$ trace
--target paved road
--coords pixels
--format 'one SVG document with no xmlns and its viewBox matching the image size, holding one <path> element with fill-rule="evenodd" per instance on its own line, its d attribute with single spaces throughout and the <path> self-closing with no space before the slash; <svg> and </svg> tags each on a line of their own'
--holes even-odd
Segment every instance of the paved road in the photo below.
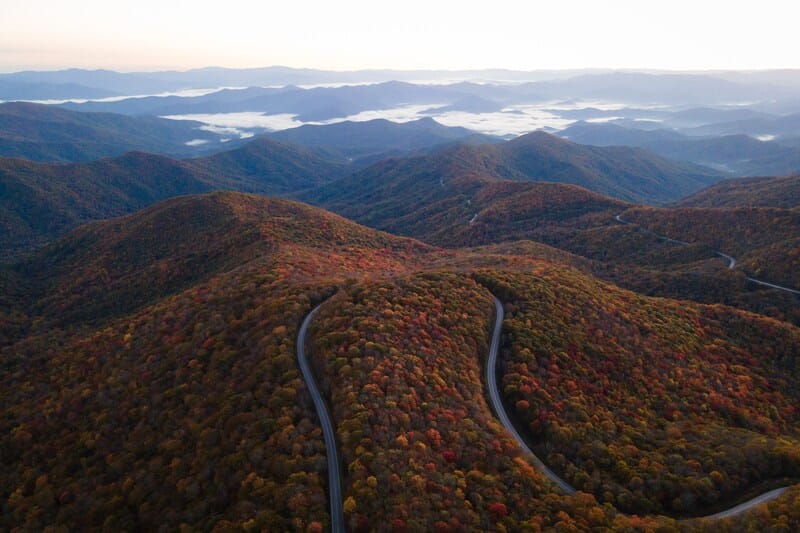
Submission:
<svg viewBox="0 0 800 533">
<path fill-rule="evenodd" d="M 304 320 L 298 333 L 297 346 L 297 358 L 305 382 L 312 397 L 322 427 L 326 449 L 328 470 L 331 523 L 333 533 L 345 533 L 344 523 L 342 493 L 342 487 L 334 428 L 328 411 L 306 356 L 305 349 L 305 342 L 309 325 L 322 303 L 309 313 Z"/>
<path fill-rule="evenodd" d="M 569 495 L 575 494 L 576 490 L 551 470 L 534 454 L 516 430 L 505 410 L 497 384 L 497 376 L 496 371 L 501 328 L 504 316 L 502 305 L 499 300 L 495 297 L 496 320 L 491 342 L 486 374 L 487 385 L 493 407 L 499 419 L 508 432 L 516 439 L 520 447 L 527 451 L 532 457 L 535 467 L 554 483 L 558 486 L 561 491 Z"/>
<path fill-rule="evenodd" d="M 784 494 L 788 487 L 783 487 L 768 492 L 727 510 L 701 518 L 709 520 L 714 520 L 732 517 L 739 515 L 753 508 L 758 505 L 774 500 Z"/>
<path fill-rule="evenodd" d="M 749 277 L 745 277 L 747 281 L 760 285 L 790 293 L 797 295 L 800 295 L 800 290 L 797 290 Z M 636 226 L 644 231 L 652 234 L 658 238 L 667 242 L 680 245 L 689 245 L 690 243 L 683 241 L 672 239 L 662 235 L 657 234 L 641 226 Z M 715 254 L 725 259 L 729 262 L 728 269 L 734 269 L 737 263 L 737 260 L 731 256 L 719 251 L 714 251 Z M 636 225 L 621 218 L 621 215 L 616 215 L 615 220 L 620 223 L 628 225 Z"/>
<path fill-rule="evenodd" d="M 494 301 L 496 312 L 496 317 L 487 364 L 486 379 L 491 401 L 498 418 L 506 429 L 517 441 L 520 446 L 532 455 L 534 465 L 563 492 L 569 495 L 575 494 L 575 489 L 546 466 L 533 452 L 524 441 L 513 425 L 503 405 L 497 383 L 497 377 L 496 373 L 500 336 L 504 314 L 501 302 L 495 297 Z M 768 492 L 729 509 L 701 518 L 708 520 L 716 520 L 736 516 L 745 512 L 759 505 L 776 499 L 784 493 L 788 487 L 783 487 Z"/>
<path fill-rule="evenodd" d="M 730 269 L 734 269 L 737 263 L 736 259 L 731 256 L 728 255 L 718 251 L 715 251 L 715 254 L 725 259 L 729 262 L 728 268 Z"/>
</svg>

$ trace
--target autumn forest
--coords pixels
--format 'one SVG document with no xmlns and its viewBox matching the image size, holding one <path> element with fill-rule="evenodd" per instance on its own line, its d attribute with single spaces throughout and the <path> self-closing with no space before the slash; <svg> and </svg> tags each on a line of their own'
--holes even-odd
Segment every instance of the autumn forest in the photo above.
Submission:
<svg viewBox="0 0 800 533">
<path fill-rule="evenodd" d="M 656 113 L 672 130 L 603 131 L 641 142 L 635 146 L 584 144 L 544 131 L 500 136 L 422 118 L 394 123 L 385 119 L 327 122 L 331 112 L 366 113 L 436 97 L 450 103 L 446 113 L 509 114 L 530 112 L 529 99 L 552 86 L 421 85 L 389 82 L 349 86 L 228 88 L 201 96 L 141 95 L 124 101 L 113 96 L 59 104 L 0 103 L 0 532 L 171 531 L 367 532 L 800 531 L 800 174 L 743 178 L 717 165 L 662 154 L 695 153 L 698 141 L 678 127 L 687 115 L 744 114 L 740 109 L 629 108 L 629 117 Z M 258 103 L 259 117 L 309 118 L 298 128 L 253 132 L 166 116 L 192 110 L 246 115 Z M 780 147 L 735 140 L 757 152 L 747 164 L 776 169 L 795 161 L 789 133 Z M 562 105 L 545 112 L 593 116 L 610 110 Z M 572 125 L 586 139 L 600 121 Z M 731 164 L 745 164 L 721 149 L 713 153 Z"/>
</svg>

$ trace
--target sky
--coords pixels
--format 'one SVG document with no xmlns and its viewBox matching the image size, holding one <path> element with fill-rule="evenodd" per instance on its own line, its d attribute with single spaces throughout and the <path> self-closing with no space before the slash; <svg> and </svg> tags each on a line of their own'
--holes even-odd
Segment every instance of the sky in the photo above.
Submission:
<svg viewBox="0 0 800 533">
<path fill-rule="evenodd" d="M 682 70 L 800 68 L 800 56 L 797 52 L 796 26 L 800 9 L 792 0 L 727 1 L 703 0 L 575 0 L 525 1 L 419 0 L 391 1 L 335 0 L 319 1 L 297 0 L 135 0 L 0 0 L 0 72 L 65 68 L 108 68 L 120 71 L 186 69 L 208 66 L 255 67 L 275 65 L 340 70 L 371 68 L 410 69 L 463 69 L 504 68 L 522 70 L 589 68 L 637 68 Z"/>
</svg>

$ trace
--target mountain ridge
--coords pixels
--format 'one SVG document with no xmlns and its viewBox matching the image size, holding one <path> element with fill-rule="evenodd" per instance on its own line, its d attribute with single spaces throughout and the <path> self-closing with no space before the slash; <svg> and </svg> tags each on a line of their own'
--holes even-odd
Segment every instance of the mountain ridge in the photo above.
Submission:
<svg viewBox="0 0 800 533">
<path fill-rule="evenodd" d="M 86 163 L 38 163 L 20 159 L 0 158 L 0 186 L 7 194 L 0 195 L 0 225 L 5 229 L 0 236 L 0 246 L 6 259 L 37 246 L 84 222 L 130 213 L 161 199 L 182 194 L 204 192 L 216 189 L 226 189 L 275 194 L 308 188 L 345 174 L 350 170 L 347 165 L 332 161 L 311 150 L 261 138 L 235 150 L 199 159 L 177 160 L 158 155 L 136 152 Z"/>
</svg>

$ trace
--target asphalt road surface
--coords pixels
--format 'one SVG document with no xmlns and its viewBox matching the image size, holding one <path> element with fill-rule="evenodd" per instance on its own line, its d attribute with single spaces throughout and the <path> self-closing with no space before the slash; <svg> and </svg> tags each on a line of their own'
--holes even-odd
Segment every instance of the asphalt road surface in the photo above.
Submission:
<svg viewBox="0 0 800 533">
<path fill-rule="evenodd" d="M 329 484 L 329 490 L 331 521 L 331 532 L 336 533 L 345 533 L 342 494 L 342 487 L 334 428 L 326 405 L 321 394 L 312 371 L 305 352 L 305 342 L 309 325 L 322 303 L 309 313 L 304 320 L 298 333 L 297 348 L 297 358 L 305 382 L 311 396 L 322 427 L 326 449 Z"/>
</svg>

